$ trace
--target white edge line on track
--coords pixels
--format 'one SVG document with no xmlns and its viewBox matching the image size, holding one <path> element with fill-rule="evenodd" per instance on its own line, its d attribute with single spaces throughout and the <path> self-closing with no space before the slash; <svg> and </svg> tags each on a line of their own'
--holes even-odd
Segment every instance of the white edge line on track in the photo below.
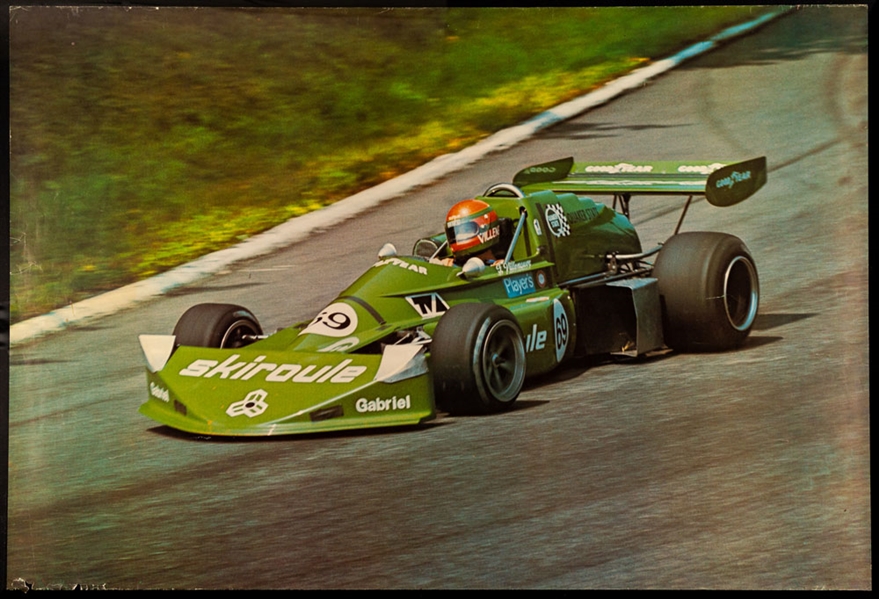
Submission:
<svg viewBox="0 0 879 599">
<path fill-rule="evenodd" d="M 667 58 L 659 60 L 610 82 L 602 87 L 573 100 L 559 105 L 520 124 L 500 131 L 461 151 L 441 156 L 411 171 L 332 204 L 318 211 L 299 216 L 232 247 L 214 252 L 155 276 L 15 324 L 10 327 L 10 344 L 14 345 L 62 330 L 74 324 L 112 314 L 222 271 L 234 263 L 263 255 L 303 240 L 316 230 L 328 228 L 415 188 L 423 186 L 464 168 L 493 152 L 506 149 L 531 137 L 546 127 L 571 118 L 603 104 L 694 57 L 702 54 L 729 40 L 754 30 L 794 9 L 783 8 L 748 22 L 728 28 L 704 41 L 695 44 Z"/>
</svg>

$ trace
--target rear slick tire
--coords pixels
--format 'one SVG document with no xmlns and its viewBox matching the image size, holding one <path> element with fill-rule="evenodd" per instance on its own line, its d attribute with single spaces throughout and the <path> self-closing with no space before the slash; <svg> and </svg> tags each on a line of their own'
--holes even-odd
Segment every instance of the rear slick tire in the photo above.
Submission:
<svg viewBox="0 0 879 599">
<path fill-rule="evenodd" d="M 702 351 L 724 351 L 740 346 L 748 336 L 756 318 L 759 302 L 759 283 L 756 267 L 748 249 L 740 239 L 728 234 L 709 232 L 689 232 L 673 236 L 663 246 L 654 264 L 653 275 L 657 280 L 663 316 L 663 331 L 666 345 L 675 350 L 695 352 Z"/>
<path fill-rule="evenodd" d="M 453 414 L 483 414 L 500 412 L 511 408 L 518 397 L 524 383 L 525 371 L 525 354 L 523 337 L 519 325 L 508 309 L 491 304 L 467 303 L 454 306 L 440 319 L 431 341 L 431 367 L 433 372 L 435 396 L 438 408 Z"/>
</svg>

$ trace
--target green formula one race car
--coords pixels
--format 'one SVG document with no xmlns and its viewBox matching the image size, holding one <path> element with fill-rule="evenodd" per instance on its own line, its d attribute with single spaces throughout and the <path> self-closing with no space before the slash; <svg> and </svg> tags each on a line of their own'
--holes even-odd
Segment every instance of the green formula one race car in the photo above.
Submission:
<svg viewBox="0 0 879 599">
<path fill-rule="evenodd" d="M 265 336 L 254 314 L 240 305 L 198 304 L 183 314 L 171 335 L 140 335 L 147 366 L 147 399 L 139 411 L 166 426 L 196 434 L 260 436 L 417 424 L 434 419 L 438 411 L 454 414 L 499 412 L 511 408 L 519 395 L 525 378 L 549 372 L 568 361 L 595 355 L 637 356 L 666 348 L 681 351 L 720 351 L 738 347 L 749 334 L 758 310 L 759 288 L 755 264 L 745 244 L 734 236 L 712 232 L 679 232 L 681 222 L 666 243 L 644 251 L 628 216 L 631 196 L 689 196 L 680 220 L 694 197 L 703 196 L 714 206 L 731 206 L 753 194 L 767 181 L 766 161 L 763 157 L 736 163 L 703 162 L 575 163 L 571 157 L 520 170 L 511 184 L 499 184 L 453 208 L 442 233 L 416 241 L 412 255 L 398 255 L 391 243 L 383 247 L 375 264 L 312 319 Z M 587 196 L 608 196 L 609 206 Z"/>
</svg>

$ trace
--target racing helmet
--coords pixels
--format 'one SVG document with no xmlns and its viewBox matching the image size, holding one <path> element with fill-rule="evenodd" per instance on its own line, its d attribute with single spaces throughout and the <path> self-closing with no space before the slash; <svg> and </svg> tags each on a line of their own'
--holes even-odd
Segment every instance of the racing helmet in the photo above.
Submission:
<svg viewBox="0 0 879 599">
<path fill-rule="evenodd" d="M 500 239 L 500 223 L 496 213 L 490 205 L 484 201 L 475 199 L 467 199 L 455 204 L 448 213 L 446 219 L 445 230 L 450 249 L 456 257 L 464 257 L 477 255 L 493 247 Z"/>
</svg>

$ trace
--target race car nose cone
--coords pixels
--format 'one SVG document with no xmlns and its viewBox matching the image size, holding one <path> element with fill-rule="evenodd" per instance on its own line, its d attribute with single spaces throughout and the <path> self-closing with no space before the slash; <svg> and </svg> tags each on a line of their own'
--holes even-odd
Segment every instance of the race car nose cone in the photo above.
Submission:
<svg viewBox="0 0 879 599">
<path fill-rule="evenodd" d="M 173 335 L 144 335 L 139 335 L 139 339 L 143 353 L 149 369 L 152 372 L 158 372 L 162 370 L 173 352 L 175 345 L 176 337 Z"/>
</svg>

